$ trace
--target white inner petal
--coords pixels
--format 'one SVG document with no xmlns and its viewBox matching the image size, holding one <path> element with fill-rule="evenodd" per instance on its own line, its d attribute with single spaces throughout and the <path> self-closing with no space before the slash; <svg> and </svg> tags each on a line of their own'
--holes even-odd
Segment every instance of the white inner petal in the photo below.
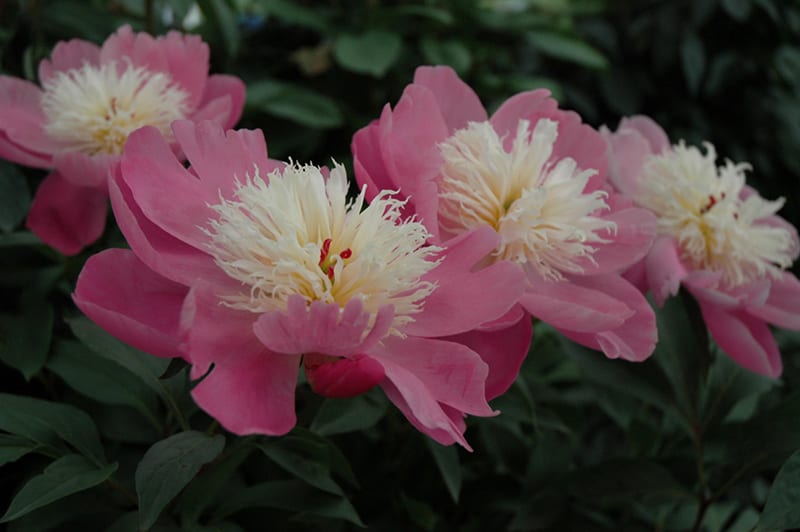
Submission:
<svg viewBox="0 0 800 532">
<path fill-rule="evenodd" d="M 553 148 L 558 136 L 558 123 L 548 119 L 540 119 L 531 132 L 529 120 L 519 120 L 515 139 L 507 152 L 502 139 L 489 122 L 471 123 L 467 127 L 456 132 L 440 146 L 444 161 L 439 196 L 439 220 L 443 230 L 451 234 L 458 234 L 483 225 L 493 226 L 501 236 L 502 243 L 495 253 L 495 258 L 515 261 L 529 271 L 549 280 L 561 280 L 564 273 L 581 273 L 583 269 L 580 263 L 591 259 L 596 249 L 592 244 L 607 242 L 600 233 L 617 230 L 614 223 L 595 216 L 597 212 L 608 208 L 603 191 L 583 193 L 588 181 L 597 172 L 592 169 L 580 170 L 573 158 L 551 159 Z"/>
<path fill-rule="evenodd" d="M 792 237 L 786 228 L 766 225 L 764 219 L 775 214 L 782 207 L 784 198 L 769 202 L 755 193 L 742 200 L 742 192 L 745 187 L 745 171 L 751 169 L 748 164 L 728 161 L 721 167 L 716 167 L 716 152 L 713 145 L 705 142 L 706 154 L 681 142 L 665 153 L 651 156 L 644 166 L 641 180 L 642 190 L 636 198 L 637 203 L 657 213 L 659 233 L 675 237 L 681 248 L 682 258 L 696 267 L 721 272 L 723 284 L 732 287 L 769 275 L 775 276 L 792 263 Z"/>
<path fill-rule="evenodd" d="M 172 121 L 184 118 L 189 114 L 188 93 L 174 84 L 169 75 L 159 72 L 153 72 L 129 64 L 109 63 L 98 67 L 86 63 L 82 68 L 59 72 L 45 83 L 42 104 L 46 119 L 45 130 L 50 137 L 58 141 L 64 151 L 79 151 L 90 155 L 101 154 L 119 155 L 130 133 L 145 125 L 156 126 L 166 138 L 171 139 L 172 135 L 169 127 Z"/>
<path fill-rule="evenodd" d="M 424 300 L 436 287 L 433 283 L 420 279 L 439 263 L 431 257 L 441 248 L 426 245 L 429 234 L 422 224 L 414 220 L 400 220 L 403 202 L 391 197 L 391 191 L 383 191 L 365 208 L 365 187 L 354 201 L 348 202 L 346 197 L 348 186 L 344 168 L 336 164 L 326 181 L 318 167 L 292 164 L 281 171 L 272 172 L 266 180 L 260 177 L 258 168 L 237 187 L 234 200 L 224 200 L 212 207 L 219 215 L 219 219 L 210 221 L 207 233 L 211 238 L 210 250 L 218 265 L 230 276 L 249 288 L 246 292 L 223 295 L 223 303 L 229 306 L 258 313 L 286 309 L 288 298 L 297 293 L 309 302 L 317 300 L 344 306 L 354 298 L 361 299 L 365 309 L 375 314 L 383 305 L 393 305 L 395 315 L 390 333 L 400 334 L 403 325 L 413 320 L 413 315 L 421 310 Z"/>
</svg>

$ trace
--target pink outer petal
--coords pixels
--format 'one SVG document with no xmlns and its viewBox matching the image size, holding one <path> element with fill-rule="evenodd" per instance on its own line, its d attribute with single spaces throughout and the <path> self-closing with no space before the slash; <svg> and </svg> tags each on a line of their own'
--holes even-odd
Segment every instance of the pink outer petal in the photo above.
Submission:
<svg viewBox="0 0 800 532">
<path fill-rule="evenodd" d="M 681 281 L 686 277 L 688 273 L 679 256 L 678 245 L 672 237 L 657 237 L 645 261 L 646 276 L 649 287 L 657 304 L 662 305 L 667 298 L 676 294 L 679 290 Z"/>
<path fill-rule="evenodd" d="M 299 368 L 300 357 L 273 354 L 262 347 L 257 351 L 242 351 L 224 362 L 216 365 L 206 377 L 193 389 L 192 396 L 200 407 L 217 420 L 228 430 L 238 435 L 253 434 L 282 435 L 290 431 L 296 423 L 294 394 Z"/>
<path fill-rule="evenodd" d="M 436 289 L 425 299 L 422 311 L 414 316 L 415 320 L 404 327 L 403 332 L 415 336 L 438 337 L 462 333 L 503 316 L 516 304 L 525 286 L 525 276 L 517 265 L 504 261 L 499 262 L 477 271 L 472 271 L 476 264 L 495 248 L 499 241 L 498 235 L 490 227 L 483 227 L 454 238 L 443 253 L 444 261 L 427 275 L 425 279 L 437 283 Z M 486 293 L 490 288 L 491 296 Z"/>
<path fill-rule="evenodd" d="M 496 131 L 501 135 L 509 134 L 515 132 L 520 119 L 528 119 L 535 114 L 546 114 L 557 110 L 557 102 L 550 96 L 550 92 L 545 89 L 537 89 L 537 90 L 519 93 L 505 101 L 493 114 L 490 121 Z"/>
<path fill-rule="evenodd" d="M 196 122 L 202 118 L 212 120 L 216 122 L 226 129 L 233 127 L 241 117 L 245 99 L 245 85 L 240 78 L 228 75 L 213 75 L 208 78 L 198 110 L 191 119 Z M 219 109 L 211 113 L 210 109 Z"/>
<path fill-rule="evenodd" d="M 647 160 L 653 153 L 652 148 L 646 138 L 641 135 L 637 130 L 621 129 L 612 134 L 607 128 L 603 127 L 600 131 L 608 146 L 608 170 L 609 180 L 618 191 L 632 198 L 636 198 L 641 190 L 641 173 Z"/>
<path fill-rule="evenodd" d="M 762 306 L 766 301 L 770 291 L 770 280 L 765 278 L 732 288 L 721 286 L 721 272 L 699 270 L 691 272 L 683 279 L 683 284 L 697 299 L 724 309 L 731 311 L 743 308 L 747 305 L 754 306 Z"/>
<path fill-rule="evenodd" d="M 303 355 L 303 363 L 307 379 L 314 392 L 326 397 L 339 398 L 347 398 L 362 394 L 384 381 L 385 374 L 383 366 L 372 358 L 365 355 L 357 355 L 351 358 L 338 358 L 313 353 Z"/>
<path fill-rule="evenodd" d="M 650 211 L 639 208 L 626 208 L 621 210 L 617 210 L 601 217 L 616 224 L 616 231 L 606 231 L 598 234 L 609 241 L 607 243 L 593 244 L 596 250 L 591 257 L 594 261 L 586 260 L 580 264 L 588 275 L 614 273 L 618 273 L 628 268 L 645 257 L 650 249 L 656 234 L 656 218 Z"/>
<path fill-rule="evenodd" d="M 210 206 L 219 202 L 219 196 L 183 167 L 157 129 L 151 126 L 145 126 L 132 133 L 127 141 L 120 165 L 122 178 L 129 187 L 137 204 L 147 218 L 162 229 L 176 238 L 198 249 L 204 249 L 209 237 L 201 229 L 216 215 Z M 219 154 L 223 160 L 228 161 L 224 154 Z"/>
<path fill-rule="evenodd" d="M 702 315 L 711 335 L 720 347 L 724 351 L 740 365 L 751 371 L 772 377 L 778 377 L 782 371 L 782 363 L 776 343 L 767 325 L 760 319 L 749 316 L 742 312 L 727 312 L 717 306 L 699 300 Z"/>
<path fill-rule="evenodd" d="M 462 81 L 450 66 L 421 66 L 416 69 L 414 77 L 414 83 L 428 88 L 437 100 L 440 111 L 450 132 L 467 127 L 469 121 L 480 122 L 487 120 L 487 114 L 477 95 L 467 84 Z"/>
<path fill-rule="evenodd" d="M 535 317 L 560 329 L 586 333 L 597 333 L 617 328 L 634 315 L 634 310 L 618 298 L 602 289 L 592 286 L 593 277 L 555 282 L 539 281 L 532 283 L 520 300 L 520 304 Z"/>
<path fill-rule="evenodd" d="M 366 194 L 367 200 L 371 202 L 381 190 L 397 190 L 397 187 L 385 166 L 381 152 L 381 142 L 382 130 L 381 125 L 377 120 L 357 131 L 353 138 L 351 145 L 351 150 L 353 154 L 354 173 L 360 188 L 367 187 Z M 387 103 L 382 114 L 388 116 L 387 120 L 391 120 L 391 109 Z M 401 192 L 400 196 L 405 197 Z"/>
<path fill-rule="evenodd" d="M 176 357 L 180 355 L 178 348 L 178 324 L 181 305 L 187 292 L 186 288 L 161 277 L 146 266 L 130 250 L 108 249 L 89 258 L 79 276 L 73 298 L 76 304 L 86 315 L 103 328 L 121 340 L 141 350 L 160 357 Z"/>
<path fill-rule="evenodd" d="M 211 256 L 173 237 L 148 220 L 136 203 L 128 186 L 123 182 L 117 165 L 109 185 L 109 190 L 115 218 L 128 243 L 139 258 L 151 268 L 165 277 L 186 286 L 192 285 L 196 280 L 201 279 L 219 286 L 236 287 L 232 280 L 215 264 Z"/>
<path fill-rule="evenodd" d="M 388 331 L 393 319 L 393 307 L 387 305 L 378 310 L 374 318 L 374 323 L 370 325 L 371 312 L 365 310 L 359 298 L 350 300 L 342 310 L 337 303 L 327 304 L 317 300 L 307 305 L 305 299 L 298 295 L 292 295 L 288 300 L 288 306 L 285 312 L 274 311 L 262 314 L 253 326 L 254 333 L 267 348 L 277 353 L 290 354 L 315 353 L 347 357 L 368 352 Z"/>
<path fill-rule="evenodd" d="M 212 363 L 226 364 L 242 352 L 257 352 L 264 348 L 253 332 L 253 324 L 260 315 L 250 312 L 233 309 L 223 305 L 213 286 L 201 281 L 189 290 L 181 310 L 180 322 L 181 334 L 181 350 L 191 362 L 198 373 L 205 374 Z"/>
<path fill-rule="evenodd" d="M 28 214 L 26 226 L 44 242 L 65 255 L 74 255 L 84 247 L 94 242 L 102 235 L 105 225 L 107 206 L 107 191 L 105 185 L 98 187 L 78 187 L 68 182 L 57 172 L 51 172 L 40 185 Z"/>
<path fill-rule="evenodd" d="M 22 164 L 42 168 L 52 167 L 51 155 L 56 149 L 54 143 L 48 138 L 43 129 L 46 119 L 41 109 L 41 101 L 42 93 L 38 86 L 28 81 L 6 76 L 0 76 L 0 157 Z"/>
<path fill-rule="evenodd" d="M 486 381 L 486 399 L 490 400 L 504 393 L 509 388 L 516 378 L 532 342 L 532 320 L 526 315 L 515 324 L 507 328 L 488 331 L 475 330 L 443 339 L 462 344 L 479 354 L 481 358 L 489 367 L 489 374 Z"/>
<path fill-rule="evenodd" d="M 794 330 L 800 330 L 800 282 L 792 273 L 784 272 L 780 278 L 772 281 L 767 299 L 762 305 L 747 305 L 746 309 L 748 313 L 755 317 L 762 319 L 777 326 Z"/>
<path fill-rule="evenodd" d="M 436 182 L 442 162 L 438 145 L 448 137 L 449 133 L 433 93 L 425 87 L 414 84 L 407 86 L 393 113 L 387 113 L 386 108 L 380 119 L 381 137 L 379 146 L 386 169 L 391 180 L 400 191 L 402 197 L 409 198 L 413 211 L 407 208 L 404 213 L 407 217 L 415 212 L 434 237 L 438 236 L 438 188 Z"/>
<path fill-rule="evenodd" d="M 39 79 L 42 84 L 46 83 L 58 72 L 62 72 L 74 69 L 82 68 L 84 64 L 95 65 L 99 64 L 100 48 L 93 43 L 78 39 L 74 39 L 67 41 L 62 41 L 56 44 L 51 53 L 51 58 L 42 60 L 39 65 Z"/>
<path fill-rule="evenodd" d="M 54 166 L 65 179 L 74 185 L 88 187 L 105 187 L 112 165 L 119 160 L 119 156 L 105 155 L 99 155 L 91 156 L 78 152 L 69 152 L 60 154 L 54 156 Z"/>
<path fill-rule="evenodd" d="M 219 203 L 219 195 L 230 199 L 237 181 L 244 182 L 247 176 L 253 177 L 257 171 L 260 176 L 266 179 L 269 173 L 285 166 L 285 163 L 268 159 L 266 142 L 261 130 L 251 130 L 225 131 L 217 124 L 210 122 L 203 122 L 196 124 L 190 121 L 175 121 L 172 126 L 177 141 L 191 163 L 191 167 L 200 180 L 197 184 L 205 190 L 206 197 L 213 198 L 212 203 Z"/>
<path fill-rule="evenodd" d="M 592 348 L 602 350 L 608 358 L 619 358 L 636 362 L 644 360 L 652 354 L 657 340 L 656 318 L 652 309 L 642 294 L 635 287 L 619 276 L 608 275 L 573 279 L 572 282 L 581 282 L 587 287 L 615 298 L 633 311 L 633 315 L 619 326 L 598 332 L 594 334 L 577 332 L 567 329 L 559 329 L 564 335 L 577 342 Z"/>
<path fill-rule="evenodd" d="M 618 131 L 629 130 L 635 131 L 642 135 L 647 141 L 653 153 L 660 153 L 671 147 L 668 137 L 664 131 L 655 121 L 648 117 L 643 115 L 634 115 L 634 116 L 623 118 L 618 127 Z"/>
</svg>

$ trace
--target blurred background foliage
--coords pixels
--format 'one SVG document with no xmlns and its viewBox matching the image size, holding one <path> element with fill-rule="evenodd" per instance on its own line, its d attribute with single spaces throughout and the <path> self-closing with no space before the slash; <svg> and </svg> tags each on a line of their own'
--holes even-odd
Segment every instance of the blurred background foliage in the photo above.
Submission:
<svg viewBox="0 0 800 532">
<path fill-rule="evenodd" d="M 192 405 L 185 366 L 153 358 L 122 345 L 79 316 L 69 298 L 82 263 L 93 251 L 125 243 L 111 221 L 104 240 L 77 257 L 65 258 L 43 246 L 22 227 L 31 196 L 44 173 L 0 162 L 0 376 L 4 382 L 0 399 L 0 495 L 11 530 L 253 530 L 356 529 L 365 524 L 372 530 L 779 530 L 800 525 L 800 334 L 778 332 L 786 371 L 779 381 L 766 380 L 738 368 L 708 341 L 691 300 L 678 297 L 658 312 L 661 341 L 651 361 L 636 365 L 610 360 L 563 340 L 543 324 L 537 324 L 533 348 L 515 385 L 493 404 L 503 413 L 494 419 L 470 419 L 467 435 L 476 452 L 441 447 L 417 433 L 378 391 L 350 400 L 322 399 L 301 383 L 298 392 L 299 428 L 284 438 L 232 437 Z M 621 116 L 644 112 L 659 121 L 674 140 L 713 141 L 720 156 L 753 163 L 752 182 L 767 198 L 787 197 L 783 216 L 800 226 L 800 3 L 786 0 L 344 0 L 340 1 L 280 0 L 0 0 L 0 73 L 35 80 L 38 63 L 60 39 L 81 38 L 100 43 L 122 23 L 157 34 L 172 29 L 199 33 L 212 48 L 212 71 L 236 74 L 248 83 L 247 105 L 240 126 L 264 129 L 272 157 L 328 164 L 332 158 L 350 165 L 349 146 L 353 133 L 397 100 L 419 64 L 451 64 L 492 109 L 515 92 L 544 87 L 591 124 L 615 127 Z"/>
</svg>

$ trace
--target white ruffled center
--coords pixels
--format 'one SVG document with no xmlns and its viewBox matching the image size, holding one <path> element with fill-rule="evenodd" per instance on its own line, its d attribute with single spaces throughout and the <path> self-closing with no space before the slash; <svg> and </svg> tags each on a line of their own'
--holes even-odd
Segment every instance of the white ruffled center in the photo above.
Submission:
<svg viewBox="0 0 800 532">
<path fill-rule="evenodd" d="M 442 249 L 424 244 L 430 235 L 422 224 L 414 220 L 399 221 L 403 202 L 391 197 L 391 191 L 383 191 L 365 208 L 365 187 L 354 201 L 347 202 L 348 184 L 344 168 L 337 163 L 326 180 L 318 167 L 293 164 L 280 171 L 271 172 L 267 180 L 260 178 L 258 168 L 236 189 L 235 200 L 224 200 L 212 207 L 219 215 L 219 219 L 210 221 L 207 233 L 211 238 L 210 250 L 218 265 L 230 276 L 249 288 L 248 292 L 223 296 L 223 303 L 231 307 L 258 313 L 286 309 L 288 298 L 296 293 L 309 302 L 337 303 L 342 308 L 353 298 L 359 298 L 367 311 L 374 313 L 385 305 L 393 305 L 395 315 L 390 333 L 399 334 L 404 324 L 413 321 L 413 315 L 421 310 L 424 300 L 435 288 L 435 284 L 420 279 L 439 263 L 430 257 Z"/>
<path fill-rule="evenodd" d="M 745 185 L 745 171 L 752 168 L 746 163 L 735 164 L 728 159 L 724 166 L 716 167 L 716 152 L 713 144 L 705 143 L 705 156 L 696 146 L 687 147 L 682 141 L 662 154 L 651 156 L 645 164 L 641 179 L 642 189 L 636 199 L 638 203 L 657 214 L 659 233 L 675 237 L 681 248 L 682 258 L 698 268 L 721 272 L 724 285 L 734 287 L 768 275 L 777 276 L 792 263 L 792 236 L 786 228 L 767 225 L 764 219 L 775 214 L 784 204 L 784 197 L 774 201 L 765 200 L 754 192 L 743 199 L 742 195 Z"/>
<path fill-rule="evenodd" d="M 82 68 L 59 72 L 45 83 L 42 105 L 46 119 L 45 132 L 60 143 L 64 151 L 78 151 L 89 155 L 104 154 L 117 155 L 122 152 L 125 142 L 130 133 L 143 126 L 150 125 L 157 127 L 166 138 L 171 139 L 172 135 L 169 127 L 172 121 L 184 118 L 189 114 L 188 93 L 174 84 L 170 76 L 160 72 L 151 72 L 141 67 L 109 63 L 98 67 L 87 63 Z"/>
<path fill-rule="evenodd" d="M 510 152 L 505 150 L 503 140 L 489 122 L 471 123 L 465 128 L 457 131 L 440 146 L 444 162 L 439 191 L 439 220 L 443 230 L 452 234 L 458 234 L 480 226 L 489 225 L 496 229 L 503 240 L 494 255 L 497 260 L 506 259 L 519 263 L 528 271 L 548 280 L 561 280 L 564 273 L 582 273 L 581 261 L 591 260 L 596 248 L 591 244 L 607 242 L 600 234 L 605 231 L 616 231 L 616 224 L 593 215 L 608 208 L 605 191 L 584 192 L 587 182 L 597 171 L 592 169 L 579 170 L 575 160 L 568 157 L 555 161 L 550 160 L 558 134 L 558 123 L 548 119 L 540 119 L 531 132 L 529 120 L 520 120 Z"/>
</svg>

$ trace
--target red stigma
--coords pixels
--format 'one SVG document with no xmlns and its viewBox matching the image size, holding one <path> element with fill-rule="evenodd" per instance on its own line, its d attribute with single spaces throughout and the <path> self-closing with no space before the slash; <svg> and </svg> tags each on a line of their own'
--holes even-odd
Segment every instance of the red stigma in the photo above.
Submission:
<svg viewBox="0 0 800 532">
<path fill-rule="evenodd" d="M 321 246 L 319 264 L 321 265 L 323 261 L 327 258 L 330 248 L 332 241 L 330 238 L 326 238 Z"/>
<path fill-rule="evenodd" d="M 347 259 L 351 257 L 352 256 L 352 252 L 351 249 L 348 248 L 344 250 L 338 255 L 343 259 Z"/>
</svg>

